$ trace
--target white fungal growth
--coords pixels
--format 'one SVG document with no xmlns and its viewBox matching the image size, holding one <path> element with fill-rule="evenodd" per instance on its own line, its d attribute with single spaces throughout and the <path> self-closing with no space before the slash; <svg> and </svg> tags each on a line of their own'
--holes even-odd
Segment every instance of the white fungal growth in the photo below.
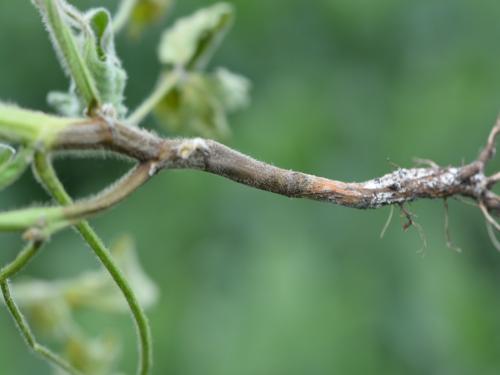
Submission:
<svg viewBox="0 0 500 375">
<path fill-rule="evenodd" d="M 194 152 L 200 151 L 204 151 L 202 152 L 208 151 L 208 144 L 204 139 L 200 138 L 195 138 L 188 140 L 184 141 L 179 147 L 177 151 L 178 156 L 185 160 L 192 156 Z"/>
<path fill-rule="evenodd" d="M 399 169 L 391 173 L 375 179 L 363 183 L 363 187 L 367 189 L 373 189 L 375 190 L 391 188 L 394 190 L 399 190 L 403 184 L 409 180 L 415 180 L 427 177 L 435 173 L 435 171 L 430 169 L 422 168 L 416 168 L 412 169 Z"/>
<path fill-rule="evenodd" d="M 380 193 L 375 193 L 372 198 L 370 204 L 371 207 L 379 207 L 385 204 L 392 203 L 394 203 L 394 197 L 395 193 L 391 192 L 378 192 Z"/>
</svg>

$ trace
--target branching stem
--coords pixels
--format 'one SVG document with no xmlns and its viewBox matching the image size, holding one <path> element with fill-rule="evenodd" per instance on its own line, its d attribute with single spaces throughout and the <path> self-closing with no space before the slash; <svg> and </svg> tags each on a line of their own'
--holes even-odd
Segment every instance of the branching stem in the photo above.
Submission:
<svg viewBox="0 0 500 375">
<path fill-rule="evenodd" d="M 94 252 L 121 291 L 129 306 L 137 328 L 140 346 L 139 351 L 140 358 L 139 363 L 138 374 L 143 375 L 149 374 L 152 363 L 151 342 L 151 333 L 147 318 L 132 288 L 129 284 L 126 278 L 114 261 L 111 254 L 97 234 L 86 220 L 75 225 L 75 227 Z M 71 205 L 73 201 L 66 191 L 58 178 L 50 160 L 45 154 L 37 153 L 35 156 L 35 168 L 40 179 L 47 190 L 60 205 Z"/>
</svg>

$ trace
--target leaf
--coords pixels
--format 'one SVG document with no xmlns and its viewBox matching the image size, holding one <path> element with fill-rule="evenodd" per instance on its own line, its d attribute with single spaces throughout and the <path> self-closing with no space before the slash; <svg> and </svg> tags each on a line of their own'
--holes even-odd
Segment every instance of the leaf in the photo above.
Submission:
<svg viewBox="0 0 500 375">
<path fill-rule="evenodd" d="M 199 70 L 203 69 L 222 40 L 233 20 L 233 7 L 226 3 L 219 3 L 212 6 L 199 10 L 190 16 L 180 19 L 169 29 L 164 32 L 159 47 L 159 59 L 162 64 L 174 66 L 181 66 L 186 69 L 191 70 Z"/>
<path fill-rule="evenodd" d="M 0 142 L 0 171 L 2 170 L 4 166 L 10 162 L 14 156 L 16 152 L 16 150 L 12 147 L 10 145 L 6 144 Z"/>
<path fill-rule="evenodd" d="M 0 155 L 2 155 L 3 162 L 0 160 L 0 190 L 4 189 L 16 181 L 26 170 L 30 165 L 34 154 L 34 150 L 29 148 L 22 148 L 15 154 L 11 154 L 9 158 L 5 160 L 5 155 L 16 150 L 3 152 L 0 151 Z M 2 150 L 3 145 L 0 143 L 0 150 Z"/>
<path fill-rule="evenodd" d="M 127 303 L 108 274 L 102 270 L 87 272 L 65 284 L 63 293 L 68 304 L 74 307 L 89 307 L 110 312 L 118 312 L 120 313 L 128 311 Z M 158 289 L 154 283 L 143 270 L 138 258 L 133 240 L 128 236 L 123 236 L 111 246 L 111 251 L 118 265 L 124 273 L 137 296 L 140 303 L 146 309 L 155 304 L 158 298 Z"/>
<path fill-rule="evenodd" d="M 94 271 L 87 271 L 74 278 L 48 281 L 34 279 L 17 282 L 13 287 L 19 305 L 28 307 L 55 301 L 65 306 L 61 311 L 65 310 L 71 311 L 81 308 L 93 308 L 97 310 L 118 313 L 128 312 L 127 304 L 125 300 L 108 273 L 101 269 Z M 143 270 L 138 258 L 134 243 L 130 237 L 124 236 L 111 246 L 111 251 L 117 263 L 132 286 L 138 298 L 140 304 L 146 309 L 155 304 L 158 298 L 158 288 Z"/>
<path fill-rule="evenodd" d="M 59 112 L 67 116 L 78 116 L 85 112 L 97 110 L 104 105 L 112 105 L 119 116 L 123 116 L 127 113 L 123 102 L 127 76 L 115 51 L 113 30 L 111 17 L 108 11 L 103 8 L 92 9 L 84 14 L 63 0 L 35 0 L 51 35 L 53 43 L 62 65 L 71 77 L 69 93 L 53 92 L 49 93 L 48 102 Z"/>
<path fill-rule="evenodd" d="M 66 339 L 64 345 L 64 352 L 70 363 L 76 368 L 80 370 L 82 374 L 94 374 L 98 375 L 111 374 L 117 374 L 113 370 L 116 364 L 120 351 L 120 344 L 116 338 L 109 334 L 90 339 L 80 333 L 74 334 Z M 65 375 L 68 373 L 62 371 L 57 373 L 59 375 Z"/>
<path fill-rule="evenodd" d="M 213 82 L 217 95 L 220 99 L 228 112 L 233 112 L 239 110 L 248 106 L 250 100 L 249 97 L 249 92 L 251 88 L 251 82 L 246 77 L 233 73 L 227 69 L 223 68 L 218 68 L 213 75 Z"/>
<path fill-rule="evenodd" d="M 132 10 L 128 31 L 134 37 L 139 36 L 148 25 L 158 22 L 168 11 L 172 6 L 174 2 L 173 0 L 138 0 Z"/>
<path fill-rule="evenodd" d="M 85 19 L 91 29 L 84 33 L 83 40 L 83 56 L 94 78 L 103 103 L 112 105 L 118 113 L 119 117 L 123 117 L 126 113 L 126 108 L 123 104 L 124 98 L 124 91 L 126 86 L 127 76 L 116 53 L 114 42 L 112 20 L 111 16 L 107 10 L 103 8 L 99 8 L 90 11 L 85 15 Z"/>
<path fill-rule="evenodd" d="M 223 105 L 219 98 L 215 94 L 214 87 L 206 76 L 196 73 L 192 73 L 182 83 L 163 98 L 163 99 L 155 109 L 155 114 L 159 121 L 174 132 L 199 135 L 212 138 L 226 137 L 229 133 L 229 128 Z"/>
<path fill-rule="evenodd" d="M 63 68 L 71 78 L 74 83 L 74 87 L 77 94 L 83 102 L 85 108 L 92 108 L 96 106 L 100 103 L 100 99 L 96 84 L 82 56 L 77 39 L 72 28 L 82 22 L 80 13 L 63 0 L 34 0 L 34 3 L 38 8 L 49 32 L 53 46 Z"/>
<path fill-rule="evenodd" d="M 212 138 L 223 138 L 228 136 L 230 132 L 227 118 L 227 114 L 245 107 L 249 101 L 250 81 L 244 77 L 234 74 L 223 68 L 218 68 L 215 73 L 190 73 L 172 90 L 165 96 L 155 109 L 154 113 L 159 122 L 173 132 L 191 135 L 199 135 Z"/>
</svg>

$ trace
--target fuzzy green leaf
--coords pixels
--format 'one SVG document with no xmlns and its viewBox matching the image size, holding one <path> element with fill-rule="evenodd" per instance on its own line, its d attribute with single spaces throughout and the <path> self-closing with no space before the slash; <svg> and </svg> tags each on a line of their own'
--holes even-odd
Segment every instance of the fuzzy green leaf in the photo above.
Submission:
<svg viewBox="0 0 500 375">
<path fill-rule="evenodd" d="M 198 73 L 190 73 L 186 78 L 167 94 L 155 109 L 155 114 L 158 120 L 173 132 L 200 135 L 212 138 L 226 137 L 230 132 L 227 117 L 227 113 L 237 110 L 245 106 L 248 102 L 249 81 L 245 78 L 220 67 L 214 74 Z"/>
<path fill-rule="evenodd" d="M 226 32 L 232 23 L 233 19 L 233 10 L 232 6 L 226 3 L 219 3 L 203 9 L 202 9 L 187 17 L 179 19 L 172 27 L 164 32 L 159 47 L 159 59 L 162 64 L 173 66 L 181 66 L 189 70 L 199 70 L 203 69 L 222 40 Z"/>
<path fill-rule="evenodd" d="M 71 78 L 73 83 L 74 89 L 84 104 L 85 108 L 91 109 L 99 105 L 100 101 L 99 93 L 94 79 L 82 56 L 77 38 L 72 27 L 80 27 L 81 19 L 81 14 L 63 0 L 34 0 L 34 4 L 38 7 L 44 21 L 51 37 L 52 42 L 63 68 Z"/>
<path fill-rule="evenodd" d="M 124 116 L 126 112 L 123 95 L 127 78 L 115 51 L 112 21 L 109 12 L 103 8 L 93 9 L 84 14 L 68 4 L 63 0 L 34 0 L 40 10 L 50 32 L 55 48 L 63 66 L 71 78 L 69 93 L 53 92 L 49 94 L 48 101 L 58 112 L 68 116 L 77 116 L 86 111 L 91 112 L 98 109 L 104 105 L 112 105 L 119 116 Z"/>
<path fill-rule="evenodd" d="M 107 10 L 103 8 L 99 8 L 90 11 L 84 16 L 90 28 L 83 36 L 83 56 L 94 78 L 101 98 L 104 104 L 110 104 L 115 108 L 120 118 L 126 114 L 126 108 L 123 104 L 127 76 L 116 53 L 114 42 L 114 36 L 111 16 Z"/>
<path fill-rule="evenodd" d="M 233 112 L 244 108 L 248 105 L 250 100 L 249 96 L 249 92 L 251 88 L 251 82 L 245 77 L 234 73 L 224 68 L 218 68 L 211 77 L 212 83 L 214 86 L 217 97 L 219 97 L 225 108 L 228 112 Z"/>
<path fill-rule="evenodd" d="M 3 167 L 11 161 L 14 156 L 16 152 L 16 150 L 9 145 L 8 144 L 0 143 L 0 171 L 1 171 Z"/>
<path fill-rule="evenodd" d="M 14 155 L 11 155 L 6 163 L 4 158 L 3 164 L 0 160 L 0 190 L 4 189 L 16 181 L 26 170 L 29 167 L 33 157 L 34 150 L 30 148 L 23 148 Z M 0 150 L 2 149 L 2 145 L 0 143 Z M 5 158 L 5 153 L 1 153 Z"/>
</svg>

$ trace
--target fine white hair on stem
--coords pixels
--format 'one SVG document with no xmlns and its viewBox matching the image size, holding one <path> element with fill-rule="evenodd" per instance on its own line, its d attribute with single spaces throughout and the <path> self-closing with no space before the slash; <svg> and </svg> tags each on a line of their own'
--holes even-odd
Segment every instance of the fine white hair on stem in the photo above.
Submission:
<svg viewBox="0 0 500 375">
<path fill-rule="evenodd" d="M 444 204 L 444 209 L 445 213 L 444 222 L 444 227 L 446 243 L 447 247 L 458 252 L 462 251 L 460 247 L 456 246 L 453 242 L 451 238 L 450 230 L 449 225 L 449 208 L 447 199 L 446 198 L 443 200 Z"/>
<path fill-rule="evenodd" d="M 390 212 L 388 217 L 384 225 L 380 234 L 380 235 L 381 240 L 384 236 L 392 220 L 394 211 L 394 206 L 390 206 Z"/>
</svg>

